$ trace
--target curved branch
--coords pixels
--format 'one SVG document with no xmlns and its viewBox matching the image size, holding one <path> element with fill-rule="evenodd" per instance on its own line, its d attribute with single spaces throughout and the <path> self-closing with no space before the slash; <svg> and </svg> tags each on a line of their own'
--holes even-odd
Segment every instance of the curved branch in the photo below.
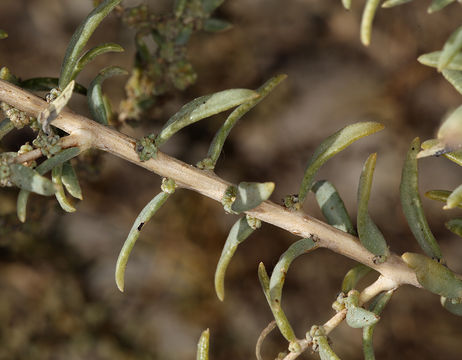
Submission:
<svg viewBox="0 0 462 360">
<path fill-rule="evenodd" d="M 73 136 L 79 136 L 79 144 L 88 147 L 93 147 L 110 153 L 156 173 L 161 176 L 173 179 L 179 187 L 190 189 L 219 202 L 230 183 L 220 178 L 210 171 L 201 170 L 158 151 L 156 159 L 152 159 L 141 163 L 135 150 L 135 144 L 136 140 L 115 130 L 84 117 L 68 111 L 64 111 L 53 121 L 53 125 Z M 312 236 L 317 240 L 320 247 L 324 247 L 371 267 L 390 280 L 397 286 L 405 284 L 421 287 L 414 273 L 403 261 L 398 255 L 392 253 L 384 263 L 376 265 L 373 261 L 373 255 L 362 246 L 357 238 L 301 212 L 294 212 L 270 201 L 265 201 L 259 206 L 246 213 L 263 221 L 274 225 L 301 237 L 308 237 Z M 0 100 L 5 102 L 32 116 L 37 116 L 48 105 L 44 100 L 7 82 L 0 80 Z"/>
</svg>

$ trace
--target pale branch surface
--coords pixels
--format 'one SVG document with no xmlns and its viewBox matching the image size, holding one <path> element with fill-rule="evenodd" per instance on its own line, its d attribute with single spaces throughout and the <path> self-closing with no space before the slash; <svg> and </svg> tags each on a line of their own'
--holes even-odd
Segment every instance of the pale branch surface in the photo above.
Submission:
<svg viewBox="0 0 462 360">
<path fill-rule="evenodd" d="M 145 162 L 141 162 L 135 150 L 136 140 L 113 129 L 102 125 L 87 118 L 65 110 L 53 121 L 52 125 L 68 133 L 73 138 L 78 137 L 77 146 L 84 149 L 93 147 L 111 153 L 157 174 L 174 180 L 179 187 L 193 190 L 216 201 L 220 201 L 230 183 L 220 178 L 210 171 L 201 170 L 158 151 L 156 159 L 151 159 Z M 421 288 L 414 273 L 397 254 L 391 253 L 386 262 L 377 265 L 373 261 L 373 255 L 360 244 L 358 238 L 333 227 L 304 213 L 291 211 L 270 201 L 265 201 L 259 206 L 246 213 L 261 220 L 286 230 L 300 237 L 314 237 L 319 245 L 364 264 L 374 269 L 390 281 L 397 287 L 403 284 L 408 284 Z M 36 116 L 49 105 L 40 98 L 5 81 L 0 80 L 0 100 L 32 116 Z"/>
</svg>

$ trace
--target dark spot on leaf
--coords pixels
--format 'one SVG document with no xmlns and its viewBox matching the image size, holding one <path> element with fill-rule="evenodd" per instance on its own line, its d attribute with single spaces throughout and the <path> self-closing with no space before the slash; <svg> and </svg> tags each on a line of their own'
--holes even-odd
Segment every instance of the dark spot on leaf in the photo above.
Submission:
<svg viewBox="0 0 462 360">
<path fill-rule="evenodd" d="M 144 222 L 143 222 L 141 223 L 140 223 L 137 229 L 139 232 L 141 230 L 144 225 Z"/>
</svg>

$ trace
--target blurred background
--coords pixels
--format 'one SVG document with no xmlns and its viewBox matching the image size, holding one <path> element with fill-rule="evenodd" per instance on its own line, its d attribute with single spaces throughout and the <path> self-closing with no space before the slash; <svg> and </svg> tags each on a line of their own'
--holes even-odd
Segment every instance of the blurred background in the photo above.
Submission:
<svg viewBox="0 0 462 360">
<path fill-rule="evenodd" d="M 225 302 L 221 303 L 214 293 L 213 276 L 227 233 L 238 217 L 224 213 L 220 204 L 190 191 L 179 190 L 143 229 L 127 266 L 125 294 L 115 287 L 114 272 L 117 255 L 139 210 L 159 191 L 160 177 L 105 153 L 77 163 L 85 200 L 77 203 L 77 213 L 65 214 L 54 200 L 33 196 L 29 203 L 27 224 L 20 224 L 15 213 L 17 190 L 0 188 L 0 359 L 193 359 L 201 330 L 211 328 L 211 359 L 252 359 L 259 332 L 273 319 L 257 279 L 257 265 L 262 260 L 270 272 L 281 254 L 297 237 L 266 224 L 239 247 L 227 271 Z M 256 88 L 273 75 L 286 72 L 288 79 L 241 120 L 229 138 L 215 172 L 228 181 L 274 181 L 277 187 L 271 199 L 279 204 L 285 195 L 296 193 L 308 158 L 323 139 L 348 123 L 370 120 L 383 122 L 385 131 L 360 141 L 328 162 L 317 176 L 335 183 L 353 219 L 356 215 L 356 190 L 362 164 L 371 152 L 379 152 L 369 212 L 385 235 L 393 252 L 420 251 L 407 226 L 400 207 L 398 190 L 403 160 L 409 143 L 414 137 L 431 138 L 446 112 L 460 104 L 460 95 L 433 69 L 424 67 L 415 60 L 420 54 L 440 49 L 452 31 L 460 25 L 461 9 L 456 3 L 433 15 L 425 13 L 429 2 L 420 1 L 377 12 L 370 48 L 360 45 L 359 29 L 363 0 L 354 1 L 352 11 L 344 10 L 339 0 L 228 0 L 216 13 L 235 25 L 231 30 L 216 34 L 202 32 L 193 36 L 188 47 L 188 56 L 198 75 L 198 81 L 184 92 L 176 91 L 164 96 L 137 127 L 124 126 L 119 130 L 137 138 L 157 130 L 183 104 L 196 97 L 232 87 Z M 1 0 L 0 5 L 0 27 L 9 33 L 9 39 L 0 41 L 0 63 L 19 77 L 57 76 L 71 34 L 93 6 L 91 0 Z M 462 321 L 439 306 L 439 298 L 419 289 L 400 287 L 386 308 L 375 332 L 376 356 L 380 359 L 460 359 L 462 355 Z M 355 263 L 324 249 L 295 260 L 288 274 L 283 293 L 283 306 L 299 338 L 314 324 L 322 324 L 334 314 L 331 305 L 340 289 L 343 276 Z M 112 41 L 124 46 L 126 53 L 101 55 L 80 76 L 78 81 L 87 86 L 101 68 L 112 63 L 129 69 L 133 66 L 133 32 L 123 26 L 117 16 L 107 18 L 91 39 L 90 45 Z M 193 165 L 205 156 L 210 141 L 224 118 L 218 115 L 179 133 L 162 150 Z M 426 215 L 452 270 L 462 273 L 462 242 L 443 227 L 446 220 L 459 215 L 460 210 L 442 211 L 442 204 L 423 199 Z M 420 192 L 432 189 L 453 189 L 460 183 L 461 169 L 444 158 L 433 158 L 420 161 Z M 342 359 L 361 359 L 361 332 L 342 324 L 332 334 L 333 347 Z M 276 330 L 264 341 L 263 356 L 272 360 L 287 344 Z M 123 97 L 126 78 L 109 79 L 103 88 L 116 106 Z M 3 150 L 14 151 L 31 136 L 27 131 L 14 131 L 1 144 Z M 85 99 L 76 94 L 69 105 L 74 111 L 89 116 Z M 171 12 L 172 0 L 146 2 L 159 14 Z M 304 206 L 307 213 L 323 218 L 311 197 Z M 300 358 L 316 359 L 319 355 L 307 353 Z M 373 276 L 366 278 L 362 287 L 374 280 Z M 141 1 L 123 1 L 128 7 Z"/>
</svg>

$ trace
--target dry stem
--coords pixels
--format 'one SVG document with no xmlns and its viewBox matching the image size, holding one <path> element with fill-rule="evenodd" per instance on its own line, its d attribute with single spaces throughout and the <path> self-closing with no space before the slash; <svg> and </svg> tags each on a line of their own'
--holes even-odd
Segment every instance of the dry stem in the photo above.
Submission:
<svg viewBox="0 0 462 360">
<path fill-rule="evenodd" d="M 63 111 L 52 124 L 58 128 L 79 139 L 78 144 L 84 148 L 93 147 L 113 154 L 119 157 L 136 164 L 160 175 L 174 180 L 178 186 L 196 191 L 207 197 L 220 201 L 227 187 L 231 184 L 211 172 L 198 169 L 191 165 L 186 164 L 159 151 L 156 158 L 145 162 L 140 161 L 134 149 L 136 140 L 113 129 L 102 125 L 84 117 L 68 111 Z M 265 201 L 261 205 L 247 213 L 251 216 L 286 230 L 300 237 L 315 237 L 320 247 L 324 247 L 371 267 L 390 280 L 397 286 L 405 284 L 421 287 L 416 278 L 415 274 L 402 260 L 397 254 L 391 254 L 386 262 L 379 264 L 373 264 L 373 255 L 360 244 L 357 238 L 335 228 L 323 222 L 301 212 L 293 212 L 270 201 Z M 48 105 L 44 100 L 7 82 L 0 80 L 0 100 L 5 102 L 32 116 L 36 117 Z"/>
</svg>

